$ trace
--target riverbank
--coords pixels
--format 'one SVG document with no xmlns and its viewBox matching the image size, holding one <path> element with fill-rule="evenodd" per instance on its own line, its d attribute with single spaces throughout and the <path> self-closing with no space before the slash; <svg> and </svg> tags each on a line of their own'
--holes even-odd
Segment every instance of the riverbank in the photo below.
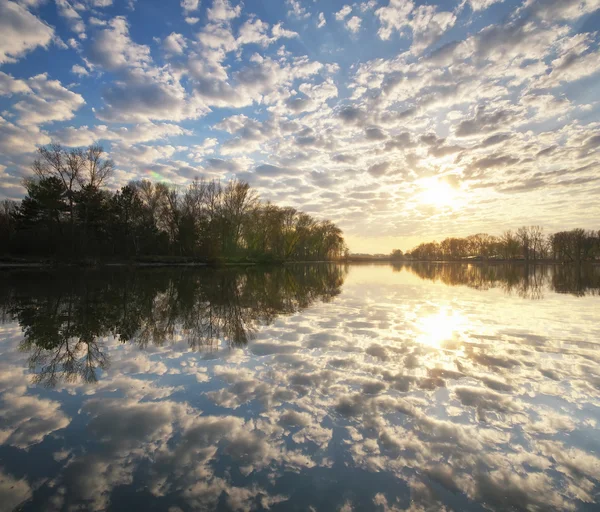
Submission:
<svg viewBox="0 0 600 512">
<path fill-rule="evenodd" d="M 446 260 L 401 260 L 390 258 L 382 258 L 378 257 L 374 258 L 363 257 L 353 258 L 351 257 L 344 261 L 350 263 L 382 263 L 395 265 L 426 264 L 467 264 L 486 265 L 509 264 L 549 265 L 578 264 L 600 264 L 600 260 L 586 260 L 578 262 L 576 261 L 547 259 L 526 260 L 522 259 L 490 259 L 486 260 L 482 259 Z"/>
<path fill-rule="evenodd" d="M 287 264 L 308 263 L 333 263 L 329 261 L 305 261 L 283 260 L 268 258 L 257 259 L 241 258 L 218 259 L 206 261 L 187 257 L 163 256 L 143 257 L 126 260 L 84 259 L 78 260 L 64 260 L 37 258 L 0 257 L 0 269 L 39 268 L 88 268 L 111 267 L 141 267 L 145 268 L 152 267 L 201 267 L 218 268 L 231 267 L 276 266 Z"/>
<path fill-rule="evenodd" d="M 20 258 L 5 257 L 0 259 L 0 269 L 73 268 L 126 267 L 146 268 L 159 267 L 204 267 L 215 268 L 265 266 L 292 264 L 315 264 L 319 263 L 360 264 L 374 264 L 379 263 L 389 265 L 437 264 L 451 264 L 496 265 L 508 264 L 527 265 L 575 265 L 579 262 L 569 261 L 561 261 L 549 259 L 528 261 L 520 259 L 511 260 L 400 260 L 389 258 L 371 258 L 363 257 L 332 261 L 305 261 L 262 259 L 224 259 L 205 261 L 184 257 L 147 257 L 128 260 L 94 260 L 90 259 L 63 261 L 48 259 Z M 600 265 L 600 261 L 583 261 L 578 264 L 593 265 Z"/>
<path fill-rule="evenodd" d="M 266 262 L 260 261 L 244 260 L 240 259 L 205 261 L 192 258 L 178 257 L 146 257 L 127 260 L 110 260 L 98 259 L 64 260 L 36 258 L 19 258 L 8 257 L 4 258 L 0 258 L 0 269 L 5 268 L 82 268 L 109 267 L 215 267 L 238 266 L 249 266 L 265 264 L 282 263 L 272 261 Z"/>
</svg>

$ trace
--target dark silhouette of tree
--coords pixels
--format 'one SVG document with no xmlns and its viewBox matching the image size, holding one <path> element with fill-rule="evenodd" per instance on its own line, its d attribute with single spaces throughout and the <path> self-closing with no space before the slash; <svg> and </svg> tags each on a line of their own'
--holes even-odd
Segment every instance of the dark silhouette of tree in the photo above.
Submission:
<svg viewBox="0 0 600 512">
<path fill-rule="evenodd" d="M 0 254 L 9 250 L 14 244 L 17 226 L 16 225 L 16 215 L 18 207 L 18 203 L 7 199 L 0 202 L 0 245 L 2 248 Z"/>
<path fill-rule="evenodd" d="M 58 177 L 52 177 L 26 181 L 27 196 L 23 200 L 14 213 L 18 235 L 18 242 L 22 251 L 28 253 L 38 254 L 47 252 L 48 250 L 55 251 L 65 242 L 65 216 L 68 212 L 67 191 L 63 183 Z"/>
<path fill-rule="evenodd" d="M 125 258 L 151 256 L 189 258 L 210 261 L 250 259 L 260 261 L 317 260 L 341 259 L 347 251 L 341 230 L 330 221 L 318 221 L 305 213 L 260 202 L 256 193 L 248 184 L 237 180 L 227 182 L 195 180 L 187 187 L 173 187 L 145 180 L 133 182 L 113 193 L 103 187 L 114 170 L 114 162 L 103 158 L 103 149 L 96 145 L 83 149 L 66 149 L 57 144 L 39 149 L 39 158 L 32 164 L 36 178 L 26 182 L 27 195 L 16 209 L 16 214 L 0 214 L 0 235 L 8 241 L 8 253 L 66 258 Z M 14 227 L 9 221 L 14 217 L 18 219 Z"/>
</svg>

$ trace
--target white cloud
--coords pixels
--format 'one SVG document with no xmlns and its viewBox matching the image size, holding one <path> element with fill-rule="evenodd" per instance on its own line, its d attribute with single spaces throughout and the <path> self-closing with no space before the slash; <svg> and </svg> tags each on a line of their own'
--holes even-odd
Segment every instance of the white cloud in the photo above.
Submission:
<svg viewBox="0 0 600 512">
<path fill-rule="evenodd" d="M 325 26 L 326 24 L 326 20 L 325 16 L 323 12 L 320 12 L 318 16 L 317 28 L 321 28 Z"/>
<path fill-rule="evenodd" d="M 213 0 L 213 6 L 207 10 L 207 16 L 210 21 L 217 22 L 222 22 L 234 19 L 240 16 L 241 12 L 241 5 L 232 6 L 229 0 Z"/>
<path fill-rule="evenodd" d="M 35 127 L 28 126 L 24 127 L 16 125 L 0 116 L 0 151 L 5 155 L 18 155 L 35 151 L 37 145 L 49 144 L 51 141 L 50 137 L 45 133 L 41 132 Z"/>
<path fill-rule="evenodd" d="M 438 12 L 434 6 L 421 5 L 414 11 L 412 20 L 410 26 L 413 32 L 413 43 L 412 48 L 418 53 L 425 49 L 433 43 L 448 29 L 453 26 L 456 21 L 456 16 L 450 12 Z"/>
<path fill-rule="evenodd" d="M 24 80 L 16 79 L 12 76 L 8 74 L 4 73 L 0 71 L 0 96 L 10 96 L 14 94 L 27 93 L 32 91 Z"/>
<path fill-rule="evenodd" d="M 482 11 L 494 4 L 497 3 L 504 1 L 505 0 L 467 0 L 473 11 L 477 12 L 478 11 Z"/>
<path fill-rule="evenodd" d="M 361 24 L 362 20 L 357 16 L 353 16 L 347 20 L 346 23 L 346 28 L 353 33 L 357 33 L 360 29 Z"/>
<path fill-rule="evenodd" d="M 335 13 L 335 17 L 337 21 L 341 21 L 345 19 L 352 11 L 352 7 L 349 5 L 344 5 L 341 10 Z"/>
<path fill-rule="evenodd" d="M 127 21 L 124 17 L 120 16 L 112 19 L 109 23 L 109 27 L 105 29 L 100 30 L 93 39 L 89 54 L 90 60 L 108 70 L 113 71 L 130 67 L 145 67 L 151 60 L 149 46 L 134 43 L 129 36 L 129 27 Z"/>
<path fill-rule="evenodd" d="M 381 26 L 378 32 L 379 37 L 384 40 L 389 39 L 394 31 L 402 32 L 403 28 L 408 25 L 408 17 L 414 9 L 414 3 L 410 0 L 390 0 L 388 5 L 380 8 L 374 12 L 379 19 Z"/>
<path fill-rule="evenodd" d="M 59 81 L 49 79 L 45 73 L 33 77 L 28 80 L 28 85 L 34 93 L 20 100 L 14 105 L 14 109 L 18 114 L 18 124 L 26 126 L 33 125 L 38 125 L 51 122 L 69 120 L 73 118 L 76 111 L 86 103 L 82 96 L 67 89 Z"/>
<path fill-rule="evenodd" d="M 85 76 L 89 75 L 89 74 L 88 70 L 84 67 L 76 64 L 72 66 L 71 71 L 73 73 L 79 76 Z"/>
<path fill-rule="evenodd" d="M 93 127 L 83 126 L 75 128 L 71 126 L 55 131 L 55 137 L 57 141 L 68 146 L 86 146 L 96 141 L 101 140 L 120 142 L 131 144 L 147 143 L 152 141 L 163 140 L 182 135 L 191 135 L 192 132 L 185 130 L 177 124 L 169 123 L 150 123 L 152 122 L 124 127 L 114 127 L 110 128 L 106 125 L 98 125 Z"/>
<path fill-rule="evenodd" d="M 181 34 L 174 32 L 167 36 L 163 42 L 163 47 L 167 53 L 172 54 L 176 54 L 178 55 L 183 54 L 187 46 L 187 43 L 185 39 Z"/>
<path fill-rule="evenodd" d="M 389 6 L 377 9 L 375 13 L 381 24 L 378 34 L 381 39 L 386 40 L 390 38 L 394 31 L 398 31 L 402 36 L 404 29 L 410 28 L 413 38 L 411 49 L 416 53 L 420 53 L 434 42 L 449 28 L 453 26 L 456 21 L 456 15 L 450 12 L 438 12 L 436 7 L 432 5 L 421 5 L 417 7 L 409 0 L 390 0 Z"/>
<path fill-rule="evenodd" d="M 86 4 L 90 7 L 94 8 L 101 8 L 108 7 L 112 5 L 113 5 L 113 0 L 85 0 Z"/>
<path fill-rule="evenodd" d="M 97 117 L 101 120 L 111 122 L 136 123 L 143 123 L 155 120 L 176 121 L 197 118 L 203 115 L 208 111 L 203 102 L 194 96 L 190 96 L 180 84 L 173 80 L 171 76 L 140 71 L 133 71 L 125 74 L 125 81 L 113 84 L 104 91 L 104 97 L 105 105 L 97 113 Z"/>
<path fill-rule="evenodd" d="M 0 33 L 2 33 L 0 40 L 0 64 L 10 62 L 14 62 L 25 54 L 39 46 L 47 48 L 52 40 L 54 35 L 54 30 L 49 26 L 20 5 L 9 0 L 0 0 Z"/>
<path fill-rule="evenodd" d="M 600 0 L 540 0 L 536 1 L 532 0 L 526 0 L 524 3 L 524 8 L 529 8 L 538 16 L 542 19 L 547 21 L 566 20 L 575 20 L 586 14 L 594 11 L 600 8 Z"/>
<path fill-rule="evenodd" d="M 299 0 L 286 0 L 286 3 L 289 5 L 288 16 L 294 17 L 300 19 L 304 19 L 309 18 L 310 14 L 305 7 L 304 8 Z"/>
<path fill-rule="evenodd" d="M 299 33 L 283 28 L 281 23 L 276 23 L 272 28 L 272 35 L 274 39 L 287 38 L 294 38 L 299 37 Z"/>
<path fill-rule="evenodd" d="M 181 6 L 183 10 L 183 11 L 186 16 L 190 14 L 190 12 L 196 11 L 199 7 L 200 3 L 200 0 L 181 0 Z"/>
<path fill-rule="evenodd" d="M 62 17 L 66 19 L 71 29 L 72 30 L 77 33 L 80 38 L 83 39 L 86 37 L 85 32 L 85 24 L 79 13 L 72 7 L 68 0 L 55 0 L 56 5 L 59 13 Z"/>
</svg>

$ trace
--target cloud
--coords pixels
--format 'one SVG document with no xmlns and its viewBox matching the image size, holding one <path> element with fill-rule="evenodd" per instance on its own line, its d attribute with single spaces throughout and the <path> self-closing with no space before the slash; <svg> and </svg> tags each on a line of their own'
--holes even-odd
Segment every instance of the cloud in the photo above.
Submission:
<svg viewBox="0 0 600 512">
<path fill-rule="evenodd" d="M 378 32 L 379 37 L 384 40 L 389 39 L 394 31 L 402 32 L 407 23 L 407 19 L 414 9 L 414 3 L 410 0 L 389 0 L 388 5 L 380 8 L 375 11 L 375 14 L 379 19 L 381 26 Z"/>
<path fill-rule="evenodd" d="M 321 28 L 325 26 L 326 24 L 326 20 L 325 16 L 323 12 L 320 12 L 318 16 L 318 19 L 317 28 Z"/>
<path fill-rule="evenodd" d="M 183 54 L 187 46 L 187 43 L 185 39 L 181 34 L 174 32 L 167 36 L 163 42 L 163 47 L 168 54 L 174 54 L 179 55 Z"/>
<path fill-rule="evenodd" d="M 76 32 L 81 39 L 86 39 L 85 30 L 85 24 L 79 13 L 72 7 L 68 0 L 55 0 L 59 13 L 61 17 L 65 18 L 70 27 L 72 31 Z"/>
<path fill-rule="evenodd" d="M 155 123 L 149 122 L 126 127 L 116 127 L 110 128 L 106 125 L 98 125 L 93 127 L 83 126 L 77 128 L 73 127 L 67 127 L 54 132 L 55 139 L 59 142 L 68 146 L 86 146 L 100 140 L 114 141 L 129 144 L 135 144 L 160 140 L 187 134 L 191 134 L 191 132 L 184 130 L 181 126 L 171 123 Z"/>
<path fill-rule="evenodd" d="M 352 11 L 352 7 L 349 5 L 344 5 L 341 10 L 335 13 L 335 19 L 339 21 L 343 21 Z"/>
<path fill-rule="evenodd" d="M 67 89 L 58 80 L 49 80 L 48 75 L 44 73 L 33 77 L 28 80 L 28 85 L 33 92 L 15 104 L 14 109 L 18 114 L 18 123 L 23 126 L 44 124 L 50 122 L 71 120 L 74 116 L 76 111 L 84 105 L 85 101 L 82 96 Z"/>
<path fill-rule="evenodd" d="M 170 81 L 167 77 L 148 76 L 143 73 L 132 73 L 127 76 L 128 82 L 121 84 L 116 84 L 104 91 L 105 106 L 97 112 L 98 119 L 111 122 L 142 123 L 159 120 L 172 121 L 179 121 L 191 118 L 197 118 L 205 114 L 207 110 L 203 103 L 196 98 L 188 96 L 181 85 Z"/>
<path fill-rule="evenodd" d="M 353 33 L 357 33 L 360 29 L 362 19 L 357 16 L 352 16 L 352 17 L 348 19 L 346 23 L 346 27 L 349 31 Z"/>
<path fill-rule="evenodd" d="M 482 11 L 490 7 L 492 5 L 503 1 L 505 0 L 468 0 L 469 5 L 471 6 L 472 10 L 476 12 L 478 11 Z"/>
<path fill-rule="evenodd" d="M 282 168 L 274 165 L 268 164 L 259 164 L 255 169 L 255 173 L 260 176 L 273 177 L 287 175 L 293 175 L 294 171 L 291 169 Z"/>
<path fill-rule="evenodd" d="M 476 135 L 483 133 L 498 131 L 506 127 L 509 122 L 513 119 L 514 115 L 512 111 L 505 109 L 500 109 L 493 112 L 486 112 L 485 107 L 478 107 L 474 117 L 460 122 L 457 126 L 455 132 L 458 137 L 464 137 Z"/>
<path fill-rule="evenodd" d="M 197 10 L 198 9 L 200 4 L 200 0 L 181 0 L 180 4 L 183 10 L 185 16 L 189 15 L 192 12 Z"/>
<path fill-rule="evenodd" d="M 39 443 L 48 435 L 69 425 L 71 419 L 61 411 L 59 402 L 43 399 L 33 396 L 20 396 L 15 394 L 5 393 L 3 397 L 3 407 L 0 415 L 3 425 L 0 436 L 5 444 L 23 449 Z"/>
<path fill-rule="evenodd" d="M 299 0 L 286 0 L 287 5 L 288 4 L 289 8 L 288 12 L 288 16 L 297 18 L 298 19 L 304 19 L 309 18 L 310 14 L 305 7 L 304 8 Z"/>
<path fill-rule="evenodd" d="M 213 6 L 207 9 L 207 16 L 210 21 L 217 22 L 225 22 L 239 17 L 241 13 L 241 5 L 232 6 L 228 0 L 213 0 Z"/>
<path fill-rule="evenodd" d="M 110 20 L 108 28 L 100 30 L 93 39 L 89 54 L 90 61 L 110 71 L 116 71 L 132 67 L 145 68 L 151 61 L 149 46 L 134 43 L 129 36 L 129 26 L 125 17 L 119 16 Z"/>
<path fill-rule="evenodd" d="M 31 93 L 31 90 L 27 84 L 27 82 L 23 80 L 17 79 L 10 75 L 0 71 L 0 96 L 11 96 L 14 94 L 26 94 Z"/>
<path fill-rule="evenodd" d="M 71 69 L 71 72 L 81 77 L 81 76 L 85 76 L 89 75 L 89 71 L 84 67 L 80 65 L 73 65 Z"/>
<path fill-rule="evenodd" d="M 16 155 L 35 151 L 37 145 L 47 144 L 51 142 L 50 136 L 38 130 L 34 127 L 22 127 L 14 124 L 0 116 L 0 149 L 4 155 Z"/>
<path fill-rule="evenodd" d="M 32 496 L 32 490 L 26 479 L 22 478 L 16 478 L 0 469 L 0 499 L 6 508 L 12 510 L 18 507 L 22 503 Z"/>
<path fill-rule="evenodd" d="M 586 14 L 594 11 L 600 8 L 600 2 L 597 0 L 541 0 L 537 1 L 527 0 L 523 3 L 525 8 L 530 8 L 532 13 L 537 16 L 546 21 L 567 20 L 575 20 Z"/>
<path fill-rule="evenodd" d="M 25 54 L 40 46 L 47 49 L 54 36 L 54 29 L 47 24 L 18 4 L 9 0 L 0 0 L 0 31 L 3 35 L 0 42 L 0 64 L 6 63 L 15 62 Z"/>
</svg>

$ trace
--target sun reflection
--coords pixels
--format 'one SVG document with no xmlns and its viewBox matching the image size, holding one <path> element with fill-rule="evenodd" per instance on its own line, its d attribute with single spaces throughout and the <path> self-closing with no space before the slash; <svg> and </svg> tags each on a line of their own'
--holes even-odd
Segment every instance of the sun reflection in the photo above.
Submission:
<svg viewBox="0 0 600 512">
<path fill-rule="evenodd" d="M 443 308 L 438 313 L 421 318 L 417 323 L 419 333 L 417 337 L 417 342 L 430 346 L 439 348 L 447 341 L 453 338 L 454 335 L 463 328 L 466 322 L 463 316 L 456 312 L 448 308 Z"/>
</svg>

